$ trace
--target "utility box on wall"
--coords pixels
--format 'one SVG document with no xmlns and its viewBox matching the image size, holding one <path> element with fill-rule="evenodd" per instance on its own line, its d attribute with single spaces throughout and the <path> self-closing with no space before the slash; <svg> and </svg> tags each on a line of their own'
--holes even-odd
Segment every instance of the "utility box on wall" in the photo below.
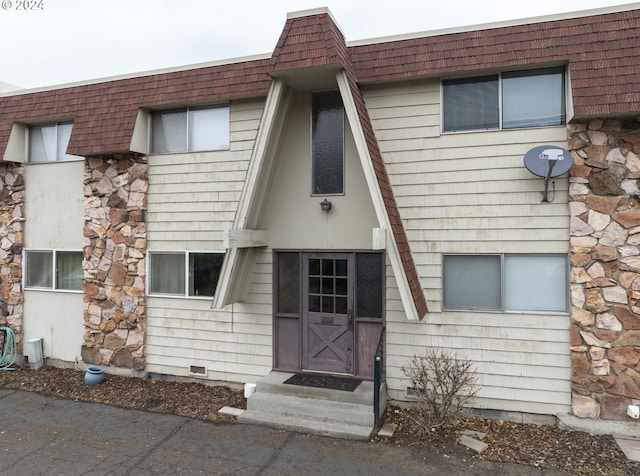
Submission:
<svg viewBox="0 0 640 476">
<path fill-rule="evenodd" d="M 38 369 L 44 365 L 43 356 L 42 338 L 37 338 L 28 340 L 27 345 L 27 354 L 31 370 L 32 369 Z"/>
</svg>

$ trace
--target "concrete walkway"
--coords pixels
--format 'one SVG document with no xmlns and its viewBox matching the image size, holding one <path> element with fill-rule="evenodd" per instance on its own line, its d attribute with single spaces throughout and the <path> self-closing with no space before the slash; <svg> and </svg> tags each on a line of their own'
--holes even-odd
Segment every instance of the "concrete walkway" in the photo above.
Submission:
<svg viewBox="0 0 640 476">
<path fill-rule="evenodd" d="M 378 443 L 333 439 L 271 429 L 260 425 L 211 423 L 180 417 L 48 397 L 28 392 L 0 389 L 0 475 L 126 475 L 169 474 L 300 475 L 311 474 L 334 475 L 528 475 L 547 476 L 568 474 L 563 472 L 541 470 L 515 464 L 493 463 L 449 457 L 418 448 L 401 448 Z"/>
</svg>

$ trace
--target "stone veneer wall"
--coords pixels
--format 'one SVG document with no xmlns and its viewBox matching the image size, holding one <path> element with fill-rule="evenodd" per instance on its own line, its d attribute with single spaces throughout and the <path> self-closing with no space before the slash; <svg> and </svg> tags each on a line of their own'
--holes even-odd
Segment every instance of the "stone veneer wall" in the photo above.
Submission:
<svg viewBox="0 0 640 476">
<path fill-rule="evenodd" d="M 630 420 L 626 415 L 627 405 L 640 403 L 640 187 L 640 118 L 620 120 L 593 120 L 587 123 L 572 124 L 568 126 L 568 144 L 575 160 L 570 176 L 569 201 L 571 220 L 571 308 L 572 413 L 579 417 L 615 420 Z"/>
<path fill-rule="evenodd" d="M 0 326 L 9 328 L 15 333 L 18 353 L 22 355 L 23 335 L 23 306 L 24 298 L 22 286 L 22 252 L 24 244 L 24 164 L 0 163 Z M 3 332 L 0 339 L 4 339 L 5 336 Z"/>
<path fill-rule="evenodd" d="M 84 292 L 84 318 L 85 332 L 81 356 L 86 363 L 145 370 L 145 352 L 144 348 L 145 326 L 146 231 L 145 218 L 148 183 L 148 166 L 146 157 L 134 155 L 116 159 L 90 158 L 85 160 L 84 192 L 85 200 L 84 242 L 83 246 Z"/>
</svg>

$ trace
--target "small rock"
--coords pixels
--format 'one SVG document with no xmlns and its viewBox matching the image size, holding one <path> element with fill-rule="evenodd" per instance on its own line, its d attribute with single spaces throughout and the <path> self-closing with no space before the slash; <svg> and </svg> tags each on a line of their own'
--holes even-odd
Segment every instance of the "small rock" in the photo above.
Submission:
<svg viewBox="0 0 640 476">
<path fill-rule="evenodd" d="M 234 408 L 234 407 L 225 406 L 218 410 L 218 413 L 222 415 L 233 416 L 237 417 L 237 416 L 241 415 L 244 411 L 243 409 Z"/>
<path fill-rule="evenodd" d="M 379 437 L 389 438 L 393 437 L 394 432 L 397 428 L 396 424 L 389 423 L 385 423 L 379 431 L 378 434 Z"/>
<path fill-rule="evenodd" d="M 457 442 L 466 446 L 474 451 L 479 454 L 488 448 L 488 445 L 485 443 L 470 437 L 471 436 L 463 435 L 457 440 Z"/>
<path fill-rule="evenodd" d="M 485 433 L 471 430 L 460 430 L 456 432 L 460 435 L 464 435 L 481 440 L 485 438 L 486 434 Z"/>
</svg>

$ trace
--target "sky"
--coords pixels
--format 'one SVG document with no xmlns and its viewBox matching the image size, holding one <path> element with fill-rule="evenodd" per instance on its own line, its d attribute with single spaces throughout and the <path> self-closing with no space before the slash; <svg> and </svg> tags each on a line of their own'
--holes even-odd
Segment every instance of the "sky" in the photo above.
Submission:
<svg viewBox="0 0 640 476">
<path fill-rule="evenodd" d="M 0 81 L 25 88 L 36 88 L 159 69 L 268 53 L 272 52 L 285 24 L 287 13 L 327 6 L 348 41 L 352 41 L 474 25 L 592 9 L 632 3 L 624 0 L 487 0 L 241 0 L 0 0 Z"/>
</svg>

